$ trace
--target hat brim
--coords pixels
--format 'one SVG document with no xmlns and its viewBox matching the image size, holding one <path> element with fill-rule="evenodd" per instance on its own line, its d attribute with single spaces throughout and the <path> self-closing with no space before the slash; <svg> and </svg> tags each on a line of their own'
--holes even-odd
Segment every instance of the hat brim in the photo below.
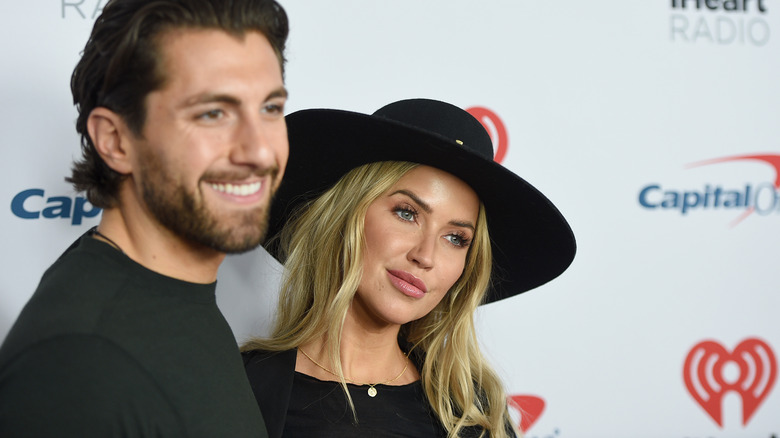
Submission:
<svg viewBox="0 0 780 438">
<path fill-rule="evenodd" d="M 328 109 L 312 109 L 295 112 L 286 117 L 291 152 L 283 180 L 273 200 L 267 236 L 277 235 L 300 204 L 319 195 L 332 186 L 348 171 L 365 164 L 381 161 L 409 161 L 442 169 L 460 178 L 474 189 L 485 207 L 493 252 L 492 284 L 484 302 L 497 301 L 535 288 L 559 276 L 572 262 L 577 248 L 571 228 L 556 207 L 536 188 L 498 163 L 480 157 L 447 138 L 390 119 L 353 112 Z M 278 248 L 273 238 L 264 247 L 281 262 Z"/>
</svg>

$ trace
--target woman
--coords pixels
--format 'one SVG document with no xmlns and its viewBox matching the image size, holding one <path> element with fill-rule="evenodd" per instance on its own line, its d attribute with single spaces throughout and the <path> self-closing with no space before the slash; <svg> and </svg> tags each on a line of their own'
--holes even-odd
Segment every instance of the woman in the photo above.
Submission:
<svg viewBox="0 0 780 438">
<path fill-rule="evenodd" d="M 477 436 L 508 437 L 517 434 L 508 415 L 506 397 L 498 378 L 480 355 L 472 317 L 478 305 L 518 294 L 551 280 L 568 267 L 575 253 L 574 238 L 566 221 L 548 200 L 525 181 L 493 161 L 492 141 L 480 123 L 465 111 L 446 103 L 424 99 L 394 102 L 371 115 L 332 110 L 303 110 L 287 117 L 292 155 L 272 209 L 268 235 L 280 234 L 265 246 L 285 267 L 276 323 L 270 339 L 255 339 L 243 347 L 246 370 L 271 436 Z"/>
</svg>

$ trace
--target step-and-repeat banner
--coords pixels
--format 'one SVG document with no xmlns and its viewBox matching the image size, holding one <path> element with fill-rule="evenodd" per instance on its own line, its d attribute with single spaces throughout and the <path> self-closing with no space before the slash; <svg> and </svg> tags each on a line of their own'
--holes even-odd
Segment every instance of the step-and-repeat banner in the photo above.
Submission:
<svg viewBox="0 0 780 438">
<path fill-rule="evenodd" d="M 514 411 L 525 410 L 522 427 L 528 437 L 654 437 L 703 438 L 780 436 L 780 391 L 777 379 L 780 350 L 778 259 L 780 232 L 780 4 L 771 0 L 488 0 L 305 1 L 281 0 L 291 19 L 287 84 L 291 94 L 288 110 L 327 106 L 370 113 L 390 101 L 413 97 L 431 97 L 467 108 L 490 129 L 498 159 L 550 197 L 570 221 L 580 247 L 573 265 L 558 280 L 526 294 L 481 308 L 478 314 L 480 342 L 506 383 Z M 69 87 L 70 74 L 104 0 L 14 0 L 4 2 L 0 17 L 0 91 L 1 203 L 0 338 L 4 337 L 44 271 L 70 242 L 99 221 L 100 213 L 63 180 L 79 150 Z M 249 254 L 229 257 L 221 269 L 218 287 L 219 303 L 239 340 L 266 332 L 273 314 L 280 267 L 260 249 Z"/>
</svg>

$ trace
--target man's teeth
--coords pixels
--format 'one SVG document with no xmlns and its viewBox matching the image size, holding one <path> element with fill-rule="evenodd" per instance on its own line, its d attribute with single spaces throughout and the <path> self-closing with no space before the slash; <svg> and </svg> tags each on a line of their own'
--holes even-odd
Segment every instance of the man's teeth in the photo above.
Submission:
<svg viewBox="0 0 780 438">
<path fill-rule="evenodd" d="M 210 184 L 211 187 L 220 192 L 232 195 L 243 196 L 247 196 L 255 193 L 259 191 L 262 185 L 261 181 L 248 184 L 229 184 L 231 183 L 223 184 L 222 183 L 216 184 Z"/>
</svg>

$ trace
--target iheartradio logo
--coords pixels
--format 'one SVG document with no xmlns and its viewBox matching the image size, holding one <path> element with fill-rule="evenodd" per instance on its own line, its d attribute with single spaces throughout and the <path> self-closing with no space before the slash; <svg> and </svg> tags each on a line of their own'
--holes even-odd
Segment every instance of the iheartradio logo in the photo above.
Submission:
<svg viewBox="0 0 780 438">
<path fill-rule="evenodd" d="M 513 410 L 519 415 L 519 429 L 525 434 L 539 418 L 544 410 L 545 402 L 542 398 L 530 395 L 509 395 L 507 399 L 510 412 Z M 511 417 L 517 421 L 517 419 L 514 415 Z"/>
<path fill-rule="evenodd" d="M 743 426 L 746 426 L 761 404 L 771 391 L 777 377 L 777 363 L 771 347 L 765 342 L 756 338 L 749 338 L 744 340 L 730 353 L 720 343 L 710 340 L 700 342 L 690 350 L 685 361 L 683 372 L 686 387 L 693 398 L 722 429 L 722 399 L 727 392 L 732 391 L 741 396 L 743 409 Z"/>
<path fill-rule="evenodd" d="M 490 135 L 494 148 L 494 161 L 498 163 L 502 163 L 508 149 L 508 136 L 507 131 L 503 122 L 497 114 L 491 110 L 486 108 L 477 106 L 466 109 L 466 111 L 479 121 Z"/>
</svg>

